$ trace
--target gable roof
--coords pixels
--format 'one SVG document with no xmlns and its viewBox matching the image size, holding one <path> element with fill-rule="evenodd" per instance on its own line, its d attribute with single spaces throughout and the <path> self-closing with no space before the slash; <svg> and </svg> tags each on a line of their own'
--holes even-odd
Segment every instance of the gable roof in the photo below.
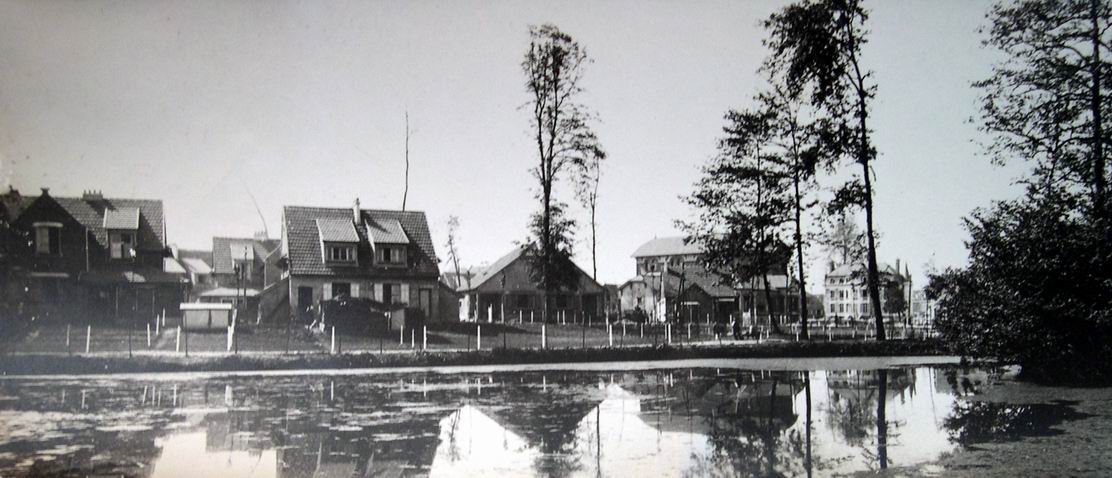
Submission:
<svg viewBox="0 0 1112 478">
<path fill-rule="evenodd" d="M 438 264 L 425 213 L 420 211 L 404 211 L 364 209 L 360 211 L 361 221 L 352 225 L 358 237 L 357 253 L 360 260 L 357 267 L 346 265 L 333 266 L 325 263 L 320 250 L 321 239 L 316 219 L 342 220 L 352 224 L 352 209 L 297 206 L 284 206 L 283 217 L 290 273 L 294 275 L 317 275 L 324 276 L 347 275 L 369 275 L 377 270 L 370 261 L 372 252 L 367 237 L 366 225 L 372 222 L 378 224 L 396 221 L 412 245 L 408 254 L 412 267 L 403 271 L 392 269 L 390 273 L 380 269 L 376 272 L 408 275 L 417 274 L 439 277 Z"/>
<path fill-rule="evenodd" d="M 108 247 L 108 235 L 105 226 L 107 211 L 138 209 L 138 220 L 136 248 L 142 250 L 160 250 L 166 248 L 165 227 L 162 200 L 112 198 L 83 198 L 40 195 L 35 198 L 25 211 L 35 207 L 42 201 L 52 201 L 57 204 L 76 221 L 84 227 L 92 234 L 95 241 L 102 247 Z"/>
<path fill-rule="evenodd" d="M 631 256 L 636 258 L 643 257 L 665 256 L 676 255 L 699 254 L 703 253 L 702 247 L 696 244 L 685 244 L 685 239 L 681 236 L 671 237 L 655 238 L 648 241 L 637 248 Z"/>
<path fill-rule="evenodd" d="M 242 260 L 246 254 L 246 259 L 253 262 L 257 258 L 264 258 L 277 248 L 279 241 L 266 239 L 219 237 L 213 237 L 212 272 L 218 274 L 234 274 L 234 262 L 233 258 Z"/>
<path fill-rule="evenodd" d="M 519 259 L 527 255 L 528 251 L 527 246 L 521 245 L 515 247 L 508 253 L 503 256 L 475 275 L 470 282 L 470 287 L 462 286 L 456 289 L 460 291 L 477 289 L 493 278 Z M 601 289 L 604 287 L 596 281 L 573 261 L 569 260 L 580 276 L 580 281 L 585 280 Z"/>
</svg>

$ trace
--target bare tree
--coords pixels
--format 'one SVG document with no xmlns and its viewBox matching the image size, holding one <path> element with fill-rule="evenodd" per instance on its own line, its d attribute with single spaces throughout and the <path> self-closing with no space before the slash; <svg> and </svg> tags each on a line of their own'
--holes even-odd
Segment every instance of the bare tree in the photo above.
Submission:
<svg viewBox="0 0 1112 478">
<path fill-rule="evenodd" d="M 590 244 L 592 264 L 592 278 L 597 280 L 597 224 L 596 217 L 598 197 L 598 190 L 601 174 L 601 157 L 592 157 L 581 163 L 579 173 L 576 178 L 576 195 L 589 214 L 590 230 Z"/>
<path fill-rule="evenodd" d="M 458 243 L 458 232 L 460 224 L 459 218 L 454 215 L 450 215 L 447 221 L 447 238 L 446 247 L 448 251 L 449 260 L 451 263 L 455 272 L 457 289 L 462 285 L 461 278 L 461 273 L 459 264 Z"/>
</svg>

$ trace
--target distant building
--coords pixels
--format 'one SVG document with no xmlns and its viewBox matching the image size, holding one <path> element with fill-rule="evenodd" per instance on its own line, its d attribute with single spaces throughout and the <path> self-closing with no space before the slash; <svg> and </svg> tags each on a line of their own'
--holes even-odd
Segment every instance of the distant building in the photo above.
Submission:
<svg viewBox="0 0 1112 478">
<path fill-rule="evenodd" d="M 272 261 L 284 270 L 281 274 L 265 274 L 279 277 L 275 283 L 265 285 L 279 295 L 285 288 L 290 311 L 299 318 L 310 321 L 321 302 L 339 297 L 368 298 L 384 304 L 401 304 L 420 311 L 426 318 L 437 319 L 439 278 L 438 262 L 424 212 L 415 211 L 361 209 L 357 199 L 351 208 L 338 208 L 287 206 L 283 209 L 281 254 Z M 263 316 L 271 314 L 264 305 Z"/>
<path fill-rule="evenodd" d="M 17 228 L 27 232 L 32 240 L 32 250 L 25 261 L 28 284 L 27 300 L 33 314 L 77 320 L 148 320 L 164 311 L 174 313 L 186 296 L 189 281 L 170 256 L 166 243 L 166 228 L 161 200 L 106 198 L 96 192 L 87 192 L 81 197 L 54 197 L 43 187 L 42 194 L 26 205 L 15 223 Z"/>
<path fill-rule="evenodd" d="M 873 317 L 871 304 L 868 292 L 866 276 L 866 266 L 860 263 L 831 266 L 825 277 L 824 309 L 826 316 L 835 319 L 866 320 Z M 910 275 L 899 271 L 899 261 L 895 267 L 885 264 L 878 264 L 878 271 L 880 282 L 880 295 L 883 316 L 888 319 L 906 315 L 909 299 L 906 286 L 910 280 Z M 889 302 L 897 293 L 902 304 L 901 311 L 887 311 Z"/>
<path fill-rule="evenodd" d="M 259 296 L 265 285 L 266 258 L 281 245 L 279 240 L 252 238 L 213 237 L 212 242 L 211 262 L 212 266 L 208 284 L 204 287 L 195 287 L 194 296 L 205 302 L 229 303 L 242 308 L 240 313 L 251 320 L 256 320 Z"/>
<path fill-rule="evenodd" d="M 786 275 L 786 264 L 771 271 L 768 276 L 770 304 L 765 295 L 763 278 L 732 282 L 705 268 L 702 263 L 703 250 L 699 245 L 685 243 L 684 237 L 653 238 L 637 248 L 633 254 L 637 275 L 619 286 L 620 305 L 622 313 L 642 311 L 652 320 L 686 320 L 726 322 L 732 319 L 750 320 L 771 315 L 782 320 L 794 320 L 798 315 L 798 301 L 794 296 L 796 286 Z"/>
<path fill-rule="evenodd" d="M 501 321 L 504 316 L 507 321 L 518 319 L 528 320 L 532 314 L 533 321 L 541 321 L 547 318 L 550 322 L 562 317 L 569 322 L 586 316 L 597 321 L 604 318 L 605 289 L 574 263 L 577 278 L 575 287 L 559 289 L 547 294 L 533 283 L 530 277 L 529 250 L 523 246 L 514 249 L 477 274 L 470 282 L 459 289 L 463 295 L 460 314 L 468 320 L 488 320 Z"/>
<path fill-rule="evenodd" d="M 912 319 L 918 323 L 934 324 L 937 314 L 937 300 L 928 298 L 925 290 L 921 289 L 916 289 L 912 291 L 911 308 Z"/>
</svg>

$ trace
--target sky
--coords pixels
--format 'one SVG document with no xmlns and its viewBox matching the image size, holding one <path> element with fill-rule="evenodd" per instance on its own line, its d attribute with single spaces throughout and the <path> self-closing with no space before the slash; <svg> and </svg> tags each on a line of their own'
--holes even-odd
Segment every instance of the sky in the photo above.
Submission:
<svg viewBox="0 0 1112 478">
<path fill-rule="evenodd" d="M 727 109 L 747 107 L 762 84 L 757 69 L 766 54 L 760 22 L 784 3 L 767 1 L 600 1 L 596 2 L 394 1 L 0 1 L 0 186 L 36 195 L 43 186 L 59 197 L 95 188 L 107 196 L 163 199 L 170 242 L 184 248 L 210 248 L 212 236 L 249 236 L 265 227 L 278 237 L 282 205 L 350 206 L 356 197 L 365 208 L 400 209 L 404 190 L 406 113 L 410 127 L 408 209 L 425 211 L 440 258 L 444 259 L 448 215 L 460 217 L 459 254 L 464 265 L 491 263 L 527 237 L 528 215 L 538 207 L 530 169 L 537 160 L 524 105 L 528 98 L 521 66 L 531 24 L 554 23 L 580 42 L 593 60 L 584 73 L 582 101 L 598 113 L 597 132 L 608 154 L 598 192 L 598 280 L 618 284 L 634 276 L 633 250 L 650 238 L 679 235 L 674 221 L 694 216 L 683 200 L 714 151 Z M 980 46 L 988 2 L 956 0 L 868 1 L 870 38 L 862 60 L 874 73 L 879 88 L 872 112 L 876 148 L 875 213 L 880 261 L 909 263 L 918 288 L 927 267 L 961 266 L 967 259 L 961 218 L 975 208 L 1018 195 L 1023 166 L 993 167 L 978 145 L 986 140 L 976 129 L 977 95 L 970 83 L 987 76 L 997 53 Z M 582 210 L 574 259 L 590 273 L 589 230 Z M 809 251 L 809 286 L 820 288 L 826 253 L 818 248 Z M 572 203 L 570 181 L 557 183 L 557 194 Z"/>
</svg>

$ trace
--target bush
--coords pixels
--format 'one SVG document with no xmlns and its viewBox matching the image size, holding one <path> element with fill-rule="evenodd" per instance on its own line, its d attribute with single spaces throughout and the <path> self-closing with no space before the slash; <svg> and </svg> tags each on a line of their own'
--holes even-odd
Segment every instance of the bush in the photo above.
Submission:
<svg viewBox="0 0 1112 478">
<path fill-rule="evenodd" d="M 944 339 L 954 351 L 967 356 L 992 359 L 1021 365 L 1023 376 L 1045 382 L 1112 383 L 1112 262 L 1107 228 L 1075 211 L 1082 210 L 1070 196 L 1062 193 L 1047 195 L 1029 193 L 1026 200 L 999 203 L 987 210 L 977 210 L 964 222 L 972 238 L 966 243 L 971 263 L 964 269 L 950 269 L 931 278 L 927 294 L 939 300 L 938 328 Z"/>
</svg>

